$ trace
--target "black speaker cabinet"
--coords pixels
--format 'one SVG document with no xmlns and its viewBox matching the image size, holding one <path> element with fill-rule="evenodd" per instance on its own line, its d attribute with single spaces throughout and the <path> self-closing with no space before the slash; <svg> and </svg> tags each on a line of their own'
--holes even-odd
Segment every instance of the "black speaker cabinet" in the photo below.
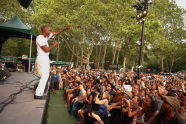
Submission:
<svg viewBox="0 0 186 124">
<path fill-rule="evenodd" d="M 29 8 L 28 7 L 32 1 L 33 0 L 18 0 L 21 5 L 25 8 Z"/>
<path fill-rule="evenodd" d="M 10 72 L 5 68 L 3 69 L 5 70 L 0 70 L 0 81 L 4 80 L 11 76 Z"/>
</svg>

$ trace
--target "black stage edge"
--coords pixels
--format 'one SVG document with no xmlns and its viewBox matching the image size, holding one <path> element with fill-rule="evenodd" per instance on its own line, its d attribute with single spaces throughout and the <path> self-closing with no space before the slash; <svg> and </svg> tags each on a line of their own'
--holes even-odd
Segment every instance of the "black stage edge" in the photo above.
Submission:
<svg viewBox="0 0 186 124">
<path fill-rule="evenodd" d="M 48 100 L 47 98 L 46 102 L 43 115 L 42 118 L 42 124 L 47 124 L 47 117 L 48 109 L 48 105 L 50 98 L 50 82 L 48 80 L 48 84 L 46 92 L 47 91 Z"/>
</svg>

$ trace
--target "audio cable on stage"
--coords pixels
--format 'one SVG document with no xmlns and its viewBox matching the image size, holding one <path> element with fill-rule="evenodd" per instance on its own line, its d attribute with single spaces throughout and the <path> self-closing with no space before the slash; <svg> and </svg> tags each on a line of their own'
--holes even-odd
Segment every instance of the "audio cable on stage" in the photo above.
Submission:
<svg viewBox="0 0 186 124">
<path fill-rule="evenodd" d="M 27 83 L 21 88 L 20 89 L 18 92 L 14 93 L 13 93 L 10 95 L 9 96 L 7 99 L 0 103 L 0 113 L 2 113 L 2 112 L 6 106 L 14 101 L 17 95 L 24 91 L 24 89 L 29 88 L 28 86 L 33 82 L 37 80 L 39 80 L 39 78 L 35 78 L 37 79 L 31 80 L 31 81 Z"/>
</svg>

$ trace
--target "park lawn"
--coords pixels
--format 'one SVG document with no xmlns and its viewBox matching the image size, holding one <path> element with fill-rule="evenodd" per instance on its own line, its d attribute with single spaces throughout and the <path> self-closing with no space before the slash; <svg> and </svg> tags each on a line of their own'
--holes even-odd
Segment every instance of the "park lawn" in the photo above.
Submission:
<svg viewBox="0 0 186 124">
<path fill-rule="evenodd" d="M 66 105 L 65 107 L 65 102 L 63 98 L 64 98 L 63 95 L 64 92 L 62 90 L 58 90 L 56 94 L 52 94 L 52 92 L 50 95 L 50 99 L 48 105 L 47 121 L 47 124 L 75 124 L 76 122 L 75 118 L 69 114 Z"/>
</svg>

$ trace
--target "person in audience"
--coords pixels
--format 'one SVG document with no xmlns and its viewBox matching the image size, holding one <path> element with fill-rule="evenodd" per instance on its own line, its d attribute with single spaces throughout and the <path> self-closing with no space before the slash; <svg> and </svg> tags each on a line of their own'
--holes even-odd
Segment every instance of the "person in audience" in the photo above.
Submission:
<svg viewBox="0 0 186 124">
<path fill-rule="evenodd" d="M 81 124 L 94 124 L 94 122 L 101 124 L 139 124 L 185 124 L 186 112 L 186 81 L 174 75 L 148 74 L 142 73 L 138 80 L 136 72 L 129 72 L 106 70 L 93 70 L 87 71 L 80 69 L 71 68 L 63 67 L 60 71 L 63 84 L 63 88 L 65 95 L 65 100 L 70 113 L 78 119 Z"/>
</svg>

